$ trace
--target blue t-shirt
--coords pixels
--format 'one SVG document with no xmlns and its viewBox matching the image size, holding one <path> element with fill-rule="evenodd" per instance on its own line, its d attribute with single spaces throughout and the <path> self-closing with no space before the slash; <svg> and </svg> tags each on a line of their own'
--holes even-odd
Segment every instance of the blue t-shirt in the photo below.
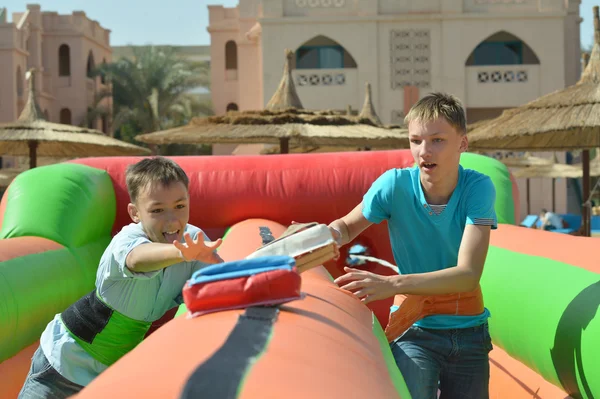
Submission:
<svg viewBox="0 0 600 399">
<path fill-rule="evenodd" d="M 458 261 L 458 253 L 466 224 L 489 225 L 494 229 L 498 227 L 495 211 L 495 189 L 490 177 L 473 170 L 465 169 L 460 165 L 458 182 L 444 210 L 438 214 L 432 210 L 425 197 L 420 180 L 420 171 L 418 167 L 388 170 L 375 181 L 363 198 L 363 214 L 366 219 L 374 223 L 379 223 L 384 220 L 388 220 L 388 229 L 394 258 L 401 274 L 412 274 L 436 271 L 456 266 Z M 464 328 L 476 326 L 485 322 L 489 316 L 489 312 L 486 308 L 482 315 L 472 316 L 438 315 L 426 317 L 414 323 L 419 327 L 439 329 Z"/>
<path fill-rule="evenodd" d="M 161 318 L 167 311 L 183 302 L 182 288 L 195 271 L 208 265 L 197 261 L 178 263 L 157 271 L 137 273 L 128 269 L 125 262 L 127 255 L 138 245 L 151 242 L 143 230 L 141 224 L 130 223 L 115 235 L 100 259 L 96 280 L 96 290 L 103 300 L 112 308 L 124 315 L 139 321 L 153 322 Z M 47 326 L 40 339 L 40 345 L 51 366 L 67 379 L 85 387 L 107 367 L 89 354 L 74 340 L 61 321 L 59 313 Z M 198 227 L 188 224 L 184 230 L 194 239 L 201 233 L 206 241 L 210 240 Z"/>
</svg>

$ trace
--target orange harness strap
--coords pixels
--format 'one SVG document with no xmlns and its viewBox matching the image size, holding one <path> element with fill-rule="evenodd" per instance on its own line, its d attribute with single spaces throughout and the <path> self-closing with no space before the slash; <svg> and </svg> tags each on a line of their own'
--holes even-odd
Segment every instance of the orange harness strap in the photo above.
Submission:
<svg viewBox="0 0 600 399">
<path fill-rule="evenodd" d="M 391 342 L 401 335 L 417 321 L 431 315 L 454 315 L 473 316 L 481 314 L 484 310 L 483 296 L 479 285 L 473 292 L 439 295 L 426 296 L 420 295 L 396 295 L 394 299 L 394 305 L 399 306 L 399 309 L 392 313 L 385 331 L 388 342 Z"/>
</svg>

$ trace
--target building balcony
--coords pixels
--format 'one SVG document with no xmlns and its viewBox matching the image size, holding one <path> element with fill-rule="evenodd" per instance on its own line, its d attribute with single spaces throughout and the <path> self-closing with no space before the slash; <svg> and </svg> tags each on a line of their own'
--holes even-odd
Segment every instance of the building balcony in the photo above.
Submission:
<svg viewBox="0 0 600 399">
<path fill-rule="evenodd" d="M 466 66 L 466 99 L 465 103 L 468 108 L 494 108 L 515 107 L 535 99 L 541 95 L 540 88 L 540 65 L 497 65 L 493 66 Z"/>
<path fill-rule="evenodd" d="M 304 108 L 309 109 L 330 109 L 345 110 L 349 104 L 355 109 L 363 102 L 358 89 L 358 69 L 342 68 L 344 69 L 297 69 L 292 71 L 295 86 Z"/>
</svg>

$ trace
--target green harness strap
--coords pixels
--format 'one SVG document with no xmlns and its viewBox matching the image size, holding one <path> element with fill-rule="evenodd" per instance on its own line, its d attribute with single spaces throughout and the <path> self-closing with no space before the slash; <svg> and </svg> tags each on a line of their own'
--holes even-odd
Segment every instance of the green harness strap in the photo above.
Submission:
<svg viewBox="0 0 600 399">
<path fill-rule="evenodd" d="M 61 320 L 71 335 L 82 348 L 100 362 L 109 366 L 136 347 L 144 338 L 152 323 L 135 320 L 126 316 L 111 308 L 99 295 L 95 290 L 71 306 L 61 314 Z"/>
</svg>

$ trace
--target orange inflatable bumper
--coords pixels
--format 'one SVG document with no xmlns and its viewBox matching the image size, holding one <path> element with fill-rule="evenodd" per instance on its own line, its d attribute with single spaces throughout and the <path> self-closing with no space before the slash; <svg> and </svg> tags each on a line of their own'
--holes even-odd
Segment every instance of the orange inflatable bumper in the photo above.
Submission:
<svg viewBox="0 0 600 399">
<path fill-rule="evenodd" d="M 356 299 L 333 285 L 324 269 L 320 267 L 303 273 L 303 290 L 308 296 L 304 299 L 281 306 L 278 318 L 274 325 L 271 338 L 264 353 L 247 371 L 238 398 L 350 398 L 354 397 L 393 398 L 398 396 L 385 363 L 378 341 L 372 332 L 372 313 Z M 207 361 L 224 343 L 243 311 L 226 311 L 193 318 L 179 317 L 165 325 L 100 376 L 78 395 L 78 399 L 104 398 L 179 398 L 190 376 L 198 366 Z M 229 377 L 225 372 L 215 384 L 223 383 Z"/>
</svg>

